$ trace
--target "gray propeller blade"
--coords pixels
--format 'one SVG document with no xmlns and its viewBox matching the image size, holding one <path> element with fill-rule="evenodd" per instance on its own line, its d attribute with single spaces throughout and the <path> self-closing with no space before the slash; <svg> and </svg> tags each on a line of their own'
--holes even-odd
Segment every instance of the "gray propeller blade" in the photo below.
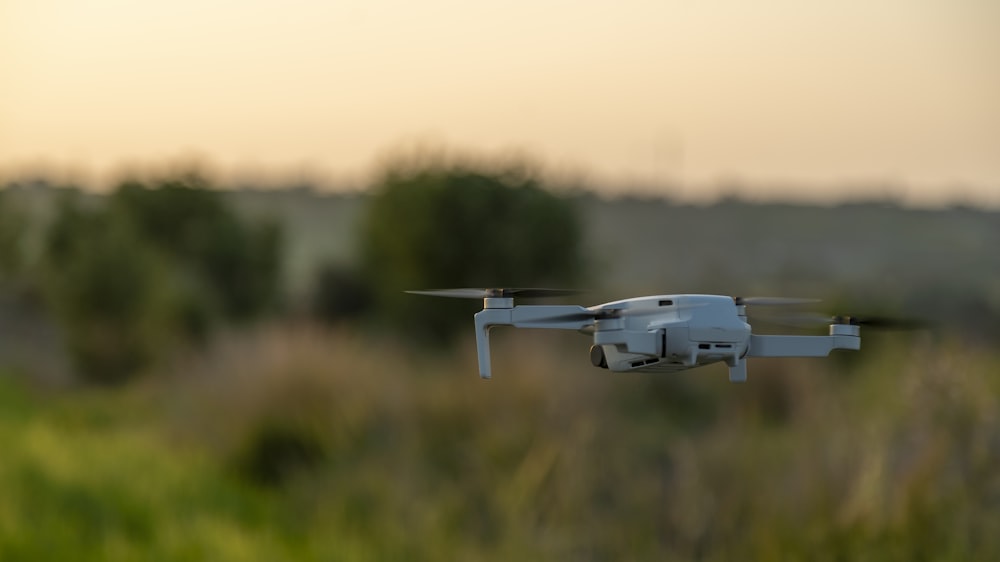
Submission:
<svg viewBox="0 0 1000 562">
<path fill-rule="evenodd" d="M 503 297 L 514 296 L 522 298 L 551 297 L 578 295 L 582 291 L 565 289 L 539 288 L 508 288 L 506 289 L 500 289 Z"/>
<path fill-rule="evenodd" d="M 457 289 L 427 290 L 409 290 L 404 292 L 411 294 L 444 297 L 455 298 L 482 299 L 492 295 L 485 289 L 463 288 Z"/>
<path fill-rule="evenodd" d="M 491 298 L 508 298 L 513 297 L 528 298 L 551 297 L 565 296 L 579 294 L 581 291 L 561 289 L 539 288 L 457 288 L 455 289 L 423 290 L 413 290 L 405 291 L 406 293 L 441 297 L 476 299 Z"/>
<path fill-rule="evenodd" d="M 732 297 L 736 305 L 776 306 L 787 305 L 807 304 L 820 302 L 819 299 L 787 297 L 738 297 Z"/>
<path fill-rule="evenodd" d="M 589 308 L 594 312 L 594 317 L 598 319 L 651 316 L 659 316 L 664 315 L 681 310 L 688 310 L 708 306 L 703 302 L 697 302 L 693 303 L 676 303 L 669 308 L 653 307 L 631 308 L 621 308 L 613 307 L 605 308 L 593 307 Z"/>
<path fill-rule="evenodd" d="M 927 327 L 926 322 L 913 318 L 909 318 L 878 316 L 835 316 L 833 319 L 835 323 L 849 324 L 854 325 L 863 326 L 876 329 L 893 330 L 902 330 L 906 331 L 923 329 Z"/>
<path fill-rule="evenodd" d="M 878 316 L 849 316 L 845 315 L 829 316 L 817 314 L 804 314 L 791 316 L 781 316 L 774 318 L 764 318 L 764 322 L 794 326 L 807 326 L 837 324 L 845 324 L 869 327 L 875 329 L 911 331 L 927 328 L 927 322 L 919 319 L 909 318 Z"/>
<path fill-rule="evenodd" d="M 563 321 L 581 321 L 591 319 L 599 320 L 630 317 L 657 316 L 668 314 L 665 310 L 658 308 L 633 308 L 629 309 L 617 308 L 599 309 L 601 308 L 592 308 L 583 313 L 579 311 L 551 316 L 547 319 Z M 683 308 L 695 308 L 703 305 L 694 305 Z"/>
</svg>

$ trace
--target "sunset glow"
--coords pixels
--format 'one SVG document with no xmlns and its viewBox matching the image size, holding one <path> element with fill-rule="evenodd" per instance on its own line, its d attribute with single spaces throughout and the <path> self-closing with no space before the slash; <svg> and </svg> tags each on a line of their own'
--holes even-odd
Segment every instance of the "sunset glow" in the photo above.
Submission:
<svg viewBox="0 0 1000 562">
<path fill-rule="evenodd" d="M 1000 3 L 991 0 L 850 2 L 567 2 L 351 1 L 129 2 L 122 0 L 6 0 L 0 4 L 0 174 L 42 166 L 71 169 L 101 177 L 124 167 L 198 156 L 222 169 L 363 178 L 381 153 L 403 143 L 425 142 L 479 151 L 522 150 L 558 170 L 570 170 L 607 191 L 633 186 L 698 200 L 740 184 L 748 196 L 823 199 L 842 197 L 841 186 L 884 186 L 918 204 L 963 198 L 1000 206 Z"/>
</svg>

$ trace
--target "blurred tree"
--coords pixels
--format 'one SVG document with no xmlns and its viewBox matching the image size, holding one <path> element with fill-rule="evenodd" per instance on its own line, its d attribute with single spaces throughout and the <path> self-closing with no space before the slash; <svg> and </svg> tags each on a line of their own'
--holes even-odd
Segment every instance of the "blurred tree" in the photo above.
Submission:
<svg viewBox="0 0 1000 562">
<path fill-rule="evenodd" d="M 276 302 L 279 293 L 281 236 L 281 229 L 273 222 L 249 223 L 242 220 L 207 183 L 197 175 L 189 175 L 161 181 L 151 189 L 135 181 L 124 182 L 112 197 L 112 209 L 129 218 L 142 237 L 170 258 L 189 280 L 207 290 L 210 303 L 217 303 L 226 319 L 243 320 L 256 317 Z"/>
<path fill-rule="evenodd" d="M 144 246 L 119 216 L 84 211 L 70 194 L 61 200 L 47 239 L 47 258 L 46 293 L 59 321 L 69 350 L 81 374 L 90 381 L 107 384 L 121 382 L 147 364 L 164 345 L 168 333 L 166 315 L 169 310 L 165 285 L 161 282 L 164 264 Z"/>
<path fill-rule="evenodd" d="M 72 193 L 61 200 L 46 237 L 46 292 L 62 327 L 70 351 L 82 375 L 93 382 L 112 383 L 124 380 L 179 343 L 202 341 L 218 321 L 241 321 L 259 316 L 278 299 L 281 231 L 272 223 L 251 223 L 241 220 L 208 185 L 194 176 L 157 183 L 152 189 L 133 181 L 122 183 L 103 208 L 85 208 Z"/>
<path fill-rule="evenodd" d="M 369 312 L 372 307 L 372 289 L 361 274 L 349 268 L 333 263 L 327 263 L 320 267 L 316 275 L 312 292 L 310 305 L 313 314 L 322 321 L 333 324 L 346 320 L 357 318 Z"/>
<path fill-rule="evenodd" d="M 0 281 L 17 274 L 22 266 L 22 240 L 26 225 L 26 218 L 11 203 L 4 193 L 0 192 Z"/>
<path fill-rule="evenodd" d="M 251 482 L 263 486 L 276 487 L 286 483 L 294 473 L 318 466 L 327 455 L 324 445 L 318 435 L 308 427 L 302 427 L 286 420 L 264 420 L 251 431 L 247 439 L 235 456 L 233 464 L 237 474 Z"/>
<path fill-rule="evenodd" d="M 561 286 L 572 284 L 582 269 L 581 226 L 572 203 L 543 189 L 537 177 L 525 166 L 495 167 L 433 162 L 389 163 L 376 184 L 368 215 L 363 222 L 360 239 L 364 273 L 372 287 L 379 315 L 417 338 L 442 341 L 459 329 L 472 325 L 470 314 L 482 303 L 458 302 L 402 294 L 407 289 L 483 286 L 487 287 L 552 285 Z"/>
</svg>

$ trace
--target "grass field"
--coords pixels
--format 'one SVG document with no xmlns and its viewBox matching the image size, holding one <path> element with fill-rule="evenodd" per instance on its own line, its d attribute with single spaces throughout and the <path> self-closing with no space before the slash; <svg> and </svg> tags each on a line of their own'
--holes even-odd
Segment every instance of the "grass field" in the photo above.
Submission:
<svg viewBox="0 0 1000 562">
<path fill-rule="evenodd" d="M 303 326 L 274 326 L 220 340 L 209 353 L 182 361 L 132 387 L 99 391 L 32 389 L 7 376 L 0 379 L 0 438 L 5 445 L 0 470 L 0 558 L 7 560 L 371 560 L 420 559 L 719 560 L 968 560 L 1000 557 L 1000 358 L 994 352 L 927 338 L 879 338 L 859 359 L 752 361 L 749 384 L 730 385 L 722 369 L 705 369 L 668 377 L 609 375 L 586 365 L 585 339 L 499 333 L 494 382 L 478 381 L 471 345 L 453 357 L 427 356 L 396 344 Z"/>
<path fill-rule="evenodd" d="M 993 251 L 1000 243 L 998 212 L 967 209 L 907 210 L 879 203 L 823 207 L 728 202 L 702 207 L 660 201 L 576 195 L 589 263 L 587 304 L 649 292 L 710 292 L 819 296 L 828 312 L 906 314 L 934 319 L 932 331 L 866 335 L 861 353 L 837 352 L 828 359 L 751 360 L 747 384 L 732 385 L 720 366 L 668 375 L 615 375 L 589 366 L 587 339 L 577 334 L 499 330 L 494 337 L 494 381 L 478 380 L 472 331 L 452 349 L 425 349 L 357 322 L 329 329 L 290 312 L 221 331 L 200 348 L 171 354 L 128 385 L 91 387 L 74 380 L 56 325 L 25 295 L 0 292 L 0 560 L 841 560 L 1000 560 L 1000 262 Z M 299 192 L 230 192 L 225 195 L 244 214 L 278 218 L 285 227 L 284 271 L 288 301 L 305 298 L 320 263 L 354 264 L 356 231 L 366 198 Z M 20 189 L 5 194 L 36 219 L 23 244 L 36 247 L 55 195 L 51 189 Z"/>
</svg>

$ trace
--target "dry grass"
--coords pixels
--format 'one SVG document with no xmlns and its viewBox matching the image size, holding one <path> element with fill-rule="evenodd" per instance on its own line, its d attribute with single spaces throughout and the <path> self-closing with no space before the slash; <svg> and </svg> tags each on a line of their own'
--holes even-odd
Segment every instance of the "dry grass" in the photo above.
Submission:
<svg viewBox="0 0 1000 562">
<path fill-rule="evenodd" d="M 495 346 L 495 381 L 478 381 L 471 340 L 454 354 L 423 352 L 396 343 L 305 326 L 284 326 L 232 337 L 202 356 L 149 383 L 141 394 L 154 397 L 176 445 L 201 448 L 235 479 L 256 482 L 239 460 L 275 426 L 286 440 L 316 445 L 322 454 L 302 460 L 293 454 L 277 480 L 254 484 L 281 499 L 280 516 L 309 529 L 327 529 L 346 550 L 359 556 L 485 559 L 529 558 L 606 559 L 857 559 L 967 559 L 1000 554 L 1000 416 L 998 404 L 1000 361 L 992 352 L 927 341 L 887 341 L 882 353 L 868 353 L 863 360 L 780 360 L 752 362 L 749 384 L 729 385 L 723 369 L 705 369 L 669 376 L 612 375 L 586 365 L 586 342 L 532 333 L 502 333 Z M 308 552 L 328 552 L 325 539 L 303 536 Z"/>
<path fill-rule="evenodd" d="M 210 348 L 126 389 L 29 393 L 1 387 L 0 435 L 6 444 L 0 486 L 9 492 L 0 508 L 0 557 L 17 560 L 70 552 L 78 559 L 200 559 L 457 559 L 688 560 L 991 559 L 1000 556 L 1000 359 L 994 351 L 941 340 L 885 340 L 859 359 L 753 361 L 748 384 L 729 385 L 724 369 L 708 368 L 669 376 L 615 375 L 588 366 L 585 338 L 540 332 L 499 332 L 495 345 L 495 380 L 484 383 L 475 375 L 475 348 L 470 340 L 450 354 L 308 325 L 271 325 L 221 338 Z"/>
</svg>

